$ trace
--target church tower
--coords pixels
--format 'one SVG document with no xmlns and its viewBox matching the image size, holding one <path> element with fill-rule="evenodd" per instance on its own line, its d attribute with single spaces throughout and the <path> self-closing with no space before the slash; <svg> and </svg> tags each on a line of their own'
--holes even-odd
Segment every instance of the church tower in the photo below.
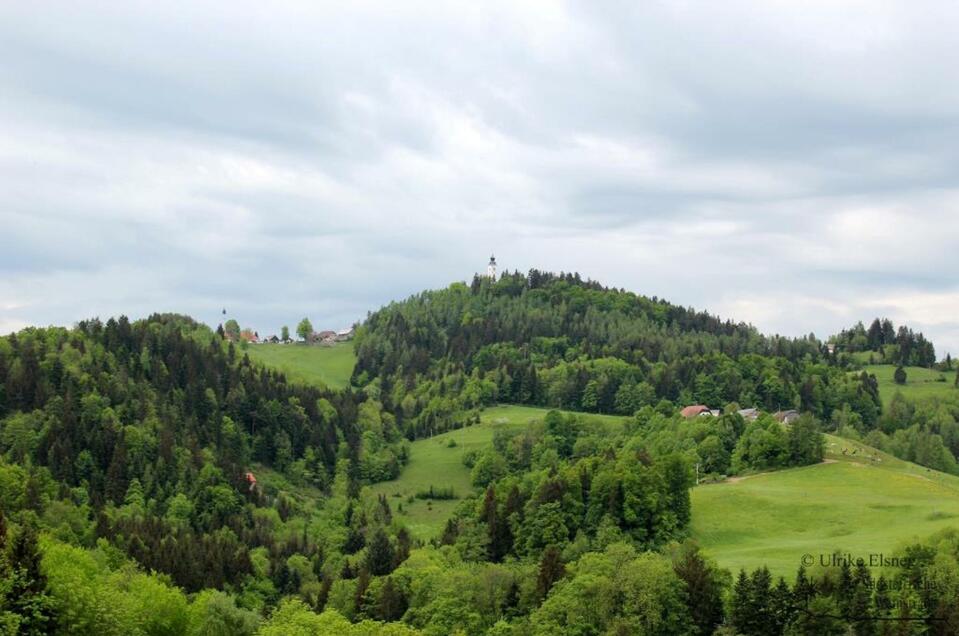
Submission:
<svg viewBox="0 0 959 636">
<path fill-rule="evenodd" d="M 487 268 L 487 276 L 490 280 L 495 281 L 497 274 L 497 267 L 495 258 L 492 254 Z"/>
</svg>

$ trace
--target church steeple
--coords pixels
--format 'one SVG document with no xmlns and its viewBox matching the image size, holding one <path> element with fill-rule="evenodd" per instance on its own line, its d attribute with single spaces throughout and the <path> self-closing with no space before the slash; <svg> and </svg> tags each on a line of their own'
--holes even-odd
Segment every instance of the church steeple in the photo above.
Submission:
<svg viewBox="0 0 959 636">
<path fill-rule="evenodd" d="M 487 276 L 490 280 L 495 281 L 497 274 L 497 267 L 494 255 L 491 255 L 489 263 L 487 267 Z"/>
</svg>

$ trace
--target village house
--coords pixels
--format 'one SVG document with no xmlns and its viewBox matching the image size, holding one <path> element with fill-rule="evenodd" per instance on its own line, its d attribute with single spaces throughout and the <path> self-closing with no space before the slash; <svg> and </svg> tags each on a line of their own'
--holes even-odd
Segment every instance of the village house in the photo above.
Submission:
<svg viewBox="0 0 959 636">
<path fill-rule="evenodd" d="M 705 415 L 713 415 L 712 411 L 706 405 L 691 405 L 681 409 L 681 415 L 686 418 L 688 418 Z"/>
<path fill-rule="evenodd" d="M 333 344 L 335 341 L 336 332 L 331 330 L 325 330 L 312 333 L 311 342 L 327 345 Z"/>
<path fill-rule="evenodd" d="M 747 421 L 752 421 L 757 419 L 760 415 L 760 411 L 756 408 L 745 408 L 737 411 L 737 413 Z"/>
<path fill-rule="evenodd" d="M 775 413 L 773 417 L 778 421 L 787 424 L 791 424 L 800 418 L 800 413 L 795 410 L 783 410 Z"/>
</svg>

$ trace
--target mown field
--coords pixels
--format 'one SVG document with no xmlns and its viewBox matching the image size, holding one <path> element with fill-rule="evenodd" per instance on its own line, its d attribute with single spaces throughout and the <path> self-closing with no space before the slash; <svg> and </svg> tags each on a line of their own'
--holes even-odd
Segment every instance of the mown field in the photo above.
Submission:
<svg viewBox="0 0 959 636">
<path fill-rule="evenodd" d="M 470 481 L 470 470 L 462 462 L 463 454 L 470 450 L 487 448 L 491 443 L 496 429 L 520 428 L 540 419 L 547 413 L 547 409 L 511 405 L 488 408 L 481 414 L 481 424 L 412 442 L 410 461 L 397 480 L 375 484 L 369 489 L 375 494 L 386 494 L 397 516 L 407 525 L 416 538 L 431 539 L 441 532 L 447 520 L 461 499 L 474 491 Z M 416 499 L 409 501 L 417 492 L 428 490 L 431 485 L 435 487 L 452 487 L 457 498 L 453 500 L 439 500 L 431 501 Z M 624 417 L 587 415 L 591 419 L 614 425 L 622 424 Z M 398 512 L 400 502 L 404 511 Z"/>
<path fill-rule="evenodd" d="M 898 459 L 852 441 L 827 436 L 829 463 L 759 475 L 717 484 L 699 486 L 692 491 L 693 511 L 692 534 L 708 554 L 722 566 L 735 571 L 742 567 L 749 569 L 765 564 L 777 575 L 793 578 L 804 555 L 829 554 L 836 550 L 865 558 L 876 553 L 888 554 L 905 541 L 925 537 L 945 527 L 959 527 L 959 478 L 932 471 Z"/>
<path fill-rule="evenodd" d="M 904 397 L 912 399 L 920 399 L 928 397 L 940 396 L 959 395 L 959 390 L 954 387 L 955 372 L 941 372 L 936 370 L 919 367 L 906 367 L 907 381 L 905 385 L 897 385 L 893 378 L 896 367 L 892 365 L 868 365 L 863 368 L 867 373 L 874 374 L 879 382 L 880 395 L 884 404 L 888 405 L 897 391 L 902 393 Z"/>
<path fill-rule="evenodd" d="M 343 388 L 348 385 L 355 363 L 355 356 L 352 342 L 345 342 L 330 346 L 309 346 L 301 344 L 259 344 L 249 346 L 246 351 L 252 359 L 284 371 L 291 380 L 309 383 L 316 383 L 335 388 Z"/>
</svg>

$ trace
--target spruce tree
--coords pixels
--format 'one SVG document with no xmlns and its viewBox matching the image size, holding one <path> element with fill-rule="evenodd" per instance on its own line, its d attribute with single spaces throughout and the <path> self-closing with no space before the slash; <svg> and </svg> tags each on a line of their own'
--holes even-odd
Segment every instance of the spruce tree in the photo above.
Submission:
<svg viewBox="0 0 959 636">
<path fill-rule="evenodd" d="M 814 597 L 816 592 L 815 585 L 807 578 L 805 566 L 801 565 L 797 573 L 795 583 L 793 589 L 793 601 L 795 606 L 800 607 L 807 607 L 810 600 Z"/>
<path fill-rule="evenodd" d="M 723 619 L 723 585 L 716 572 L 695 546 L 688 545 L 683 547 L 673 566 L 675 573 L 684 583 L 686 594 L 686 604 L 697 634 L 701 636 L 710 636 Z"/>
<path fill-rule="evenodd" d="M 854 581 L 851 568 L 847 560 L 843 560 L 840 570 L 840 575 L 838 584 L 834 592 L 834 597 L 843 615 L 848 616 L 851 611 L 852 596 L 851 594 L 854 585 Z"/>
<path fill-rule="evenodd" d="M 9 583 L 5 602 L 6 610 L 19 615 L 19 627 L 18 634 L 33 635 L 49 634 L 53 631 L 55 624 L 55 617 L 52 600 L 46 592 L 46 578 L 40 568 L 41 557 L 37 541 L 37 530 L 31 521 L 21 528 L 9 547 Z"/>
<path fill-rule="evenodd" d="M 772 579 L 771 574 L 767 567 L 763 566 L 754 571 L 750 579 L 750 601 L 752 621 L 751 625 L 752 631 L 747 633 L 759 636 L 774 633 L 775 618 L 769 613 L 768 609 L 771 605 L 772 591 Z"/>
<path fill-rule="evenodd" d="M 392 570 L 394 562 L 394 549 L 388 536 L 382 528 L 377 528 L 369 545 L 366 562 L 370 573 L 377 576 L 389 574 Z"/>
<path fill-rule="evenodd" d="M 747 634 L 751 633 L 751 628 L 754 622 L 751 599 L 752 595 L 750 581 L 744 569 L 741 569 L 737 578 L 733 591 L 730 604 L 729 620 L 737 633 Z"/>
<path fill-rule="evenodd" d="M 401 619 L 407 608 L 407 602 L 402 592 L 393 581 L 392 577 L 387 577 L 380 591 L 376 603 L 375 610 L 376 618 L 381 621 L 397 621 Z"/>
<path fill-rule="evenodd" d="M 554 545 L 550 545 L 544 550 L 541 558 L 537 580 L 537 592 L 538 598 L 542 600 L 546 598 L 549 592 L 555 583 L 565 575 L 565 565 L 563 564 L 560 551 L 558 547 Z"/>
<path fill-rule="evenodd" d="M 770 594 L 770 600 L 768 610 L 768 619 L 769 633 L 774 634 L 782 634 L 785 628 L 793 618 L 796 611 L 793 601 L 793 595 L 788 585 L 781 576 Z"/>
<path fill-rule="evenodd" d="M 859 563 L 853 576 L 854 584 L 849 605 L 849 618 L 853 623 L 853 630 L 856 636 L 874 636 L 876 632 L 876 625 L 873 619 L 872 594 L 873 590 L 871 574 L 868 569 L 863 563 Z"/>
</svg>

